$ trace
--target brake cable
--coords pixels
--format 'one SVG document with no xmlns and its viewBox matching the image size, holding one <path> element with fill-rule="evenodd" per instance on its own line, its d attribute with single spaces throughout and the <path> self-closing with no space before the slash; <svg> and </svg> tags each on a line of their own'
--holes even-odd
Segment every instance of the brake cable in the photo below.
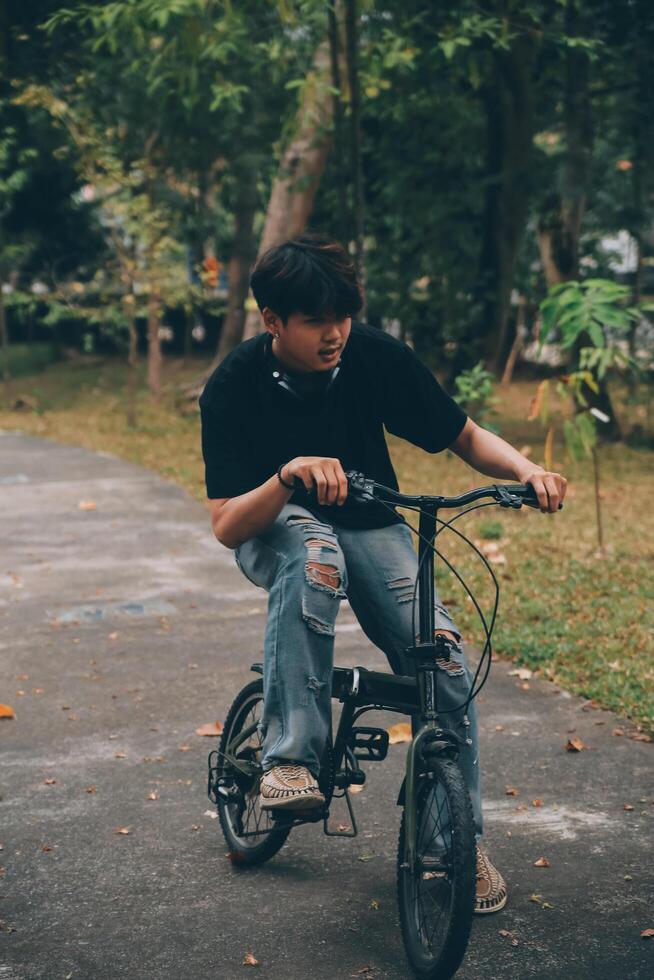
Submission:
<svg viewBox="0 0 654 980">
<path fill-rule="evenodd" d="M 470 703 L 480 692 L 488 677 L 492 660 L 492 648 L 491 637 L 495 622 L 499 600 L 499 583 L 485 556 L 462 532 L 452 526 L 455 521 L 474 510 L 483 507 L 497 505 L 496 500 L 476 504 L 458 513 L 448 522 L 436 517 L 436 523 L 442 526 L 436 529 L 435 537 L 445 529 L 449 529 L 462 538 L 479 557 L 488 570 L 495 587 L 495 597 L 490 627 L 472 591 L 452 563 L 417 529 L 407 521 L 404 522 L 413 530 L 417 537 L 424 541 L 429 550 L 425 550 L 419 564 L 413 594 L 412 625 L 412 636 L 415 636 L 416 595 L 422 561 L 429 555 L 440 557 L 454 574 L 472 600 L 481 621 L 486 639 L 476 670 L 473 676 L 469 695 L 466 700 L 459 705 L 449 709 L 443 709 L 438 713 L 448 713 L 462 710 L 467 711 Z M 375 501 L 396 515 L 395 508 L 376 496 Z M 421 507 L 413 505 L 400 505 L 421 515 Z M 485 671 L 481 681 L 475 690 L 475 685 L 479 677 L 484 661 L 486 661 Z"/>
</svg>

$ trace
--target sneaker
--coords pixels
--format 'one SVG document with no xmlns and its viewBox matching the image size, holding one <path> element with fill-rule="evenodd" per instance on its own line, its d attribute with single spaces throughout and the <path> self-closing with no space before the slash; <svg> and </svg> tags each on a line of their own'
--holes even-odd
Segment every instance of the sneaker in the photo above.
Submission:
<svg viewBox="0 0 654 980">
<path fill-rule="evenodd" d="M 506 905 L 508 896 L 506 883 L 499 871 L 493 865 L 479 844 L 476 844 L 476 897 L 475 914 L 485 914 L 499 911 Z"/>
<path fill-rule="evenodd" d="M 272 768 L 263 775 L 260 785 L 260 805 L 262 809 L 278 809 L 301 810 L 311 809 L 324 805 L 325 797 L 320 791 L 317 781 L 306 766 L 291 764 L 282 764 Z"/>
</svg>

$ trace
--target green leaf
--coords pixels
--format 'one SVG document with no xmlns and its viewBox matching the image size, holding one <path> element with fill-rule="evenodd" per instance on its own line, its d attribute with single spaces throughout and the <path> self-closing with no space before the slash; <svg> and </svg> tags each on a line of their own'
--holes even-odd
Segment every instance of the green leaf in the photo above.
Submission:
<svg viewBox="0 0 654 980">
<path fill-rule="evenodd" d="M 602 328 L 596 323 L 591 323 L 588 328 L 588 333 L 596 347 L 601 348 L 605 346 L 605 337 Z"/>
</svg>

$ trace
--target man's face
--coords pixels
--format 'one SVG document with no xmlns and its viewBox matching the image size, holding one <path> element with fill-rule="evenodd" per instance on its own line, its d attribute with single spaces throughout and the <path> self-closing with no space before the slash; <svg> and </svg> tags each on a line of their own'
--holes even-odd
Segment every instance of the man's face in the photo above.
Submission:
<svg viewBox="0 0 654 980">
<path fill-rule="evenodd" d="M 321 371 L 328 371 L 337 365 L 351 330 L 351 317 L 340 319 L 330 316 L 319 319 L 303 313 L 295 313 L 290 316 L 285 327 L 279 317 L 266 307 L 263 313 L 265 327 L 273 338 L 279 333 L 279 339 L 274 339 L 272 345 L 273 352 L 280 361 L 291 370 L 304 372 Z"/>
</svg>

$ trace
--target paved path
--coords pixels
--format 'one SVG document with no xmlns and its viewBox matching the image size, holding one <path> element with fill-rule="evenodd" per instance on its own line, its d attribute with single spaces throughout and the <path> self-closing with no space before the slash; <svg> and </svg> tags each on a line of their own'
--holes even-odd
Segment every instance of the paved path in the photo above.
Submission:
<svg viewBox="0 0 654 980">
<path fill-rule="evenodd" d="M 16 434 L 0 434 L 0 655 L 3 701 L 15 707 L 16 720 L 0 722 L 1 903 L 0 980 L 230 980 L 250 974 L 241 959 L 250 949 L 261 963 L 255 974 L 268 980 L 400 980 L 409 976 L 400 943 L 394 885 L 399 810 L 395 805 L 405 746 L 394 746 L 385 765 L 369 766 L 367 787 L 355 800 L 361 835 L 354 840 L 327 839 L 315 826 L 296 830 L 275 860 L 253 872 L 237 872 L 225 858 L 225 846 L 206 799 L 206 757 L 216 740 L 196 736 L 197 725 L 224 717 L 233 695 L 249 678 L 248 665 L 261 657 L 267 595 L 243 579 L 230 552 L 212 540 L 205 509 L 169 482 L 115 458 Z M 500 914 L 476 921 L 461 980 L 524 978 L 547 980 L 653 980 L 654 944 L 639 934 L 654 925 L 652 866 L 652 746 L 611 735 L 619 720 L 536 680 L 524 691 L 506 663 L 498 663 L 480 699 L 488 846 L 510 885 L 510 905 Z M 345 602 L 337 626 L 337 662 L 384 668 L 385 658 L 366 640 Z M 563 751 L 572 729 L 591 749 L 578 754 Z M 551 867 L 533 867 L 542 855 Z M 507 783 L 520 791 L 507 797 Z"/>
</svg>

